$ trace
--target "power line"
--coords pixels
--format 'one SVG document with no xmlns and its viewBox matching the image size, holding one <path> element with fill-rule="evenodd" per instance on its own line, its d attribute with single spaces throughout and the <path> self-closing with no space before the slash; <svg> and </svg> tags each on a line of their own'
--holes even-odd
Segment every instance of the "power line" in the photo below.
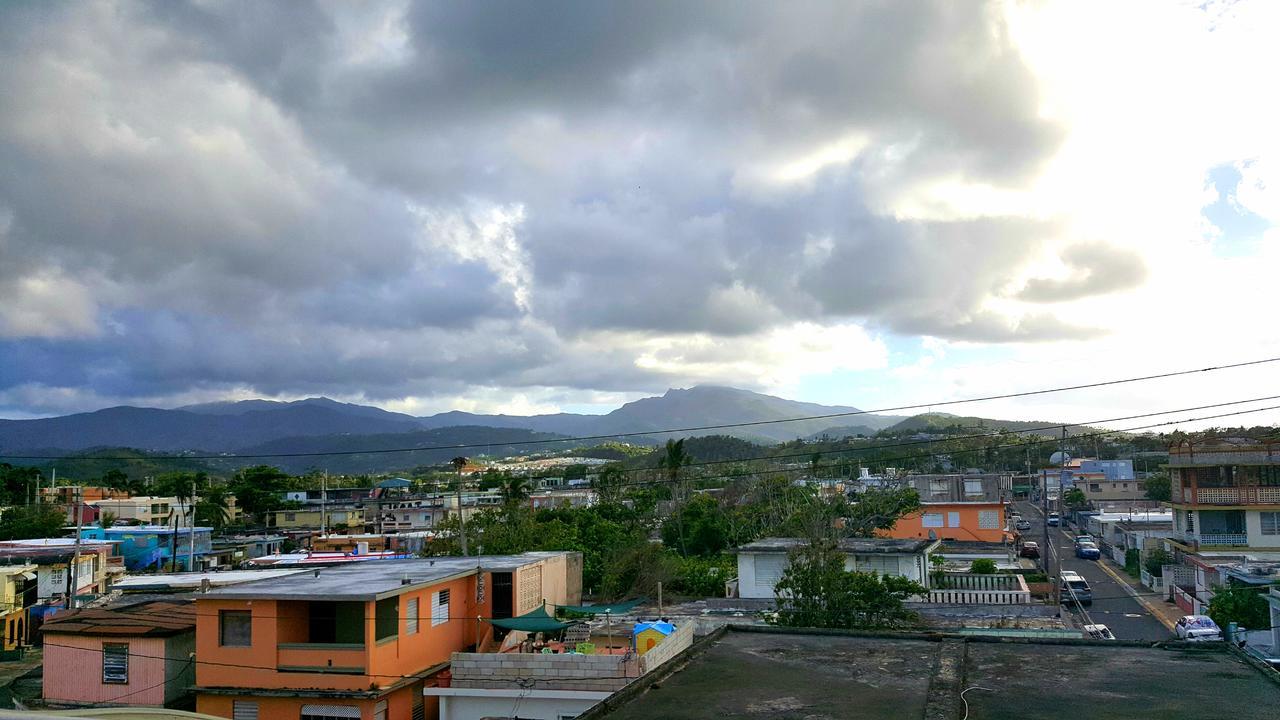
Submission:
<svg viewBox="0 0 1280 720">
<path fill-rule="evenodd" d="M 14 459 L 37 460 L 196 460 L 318 457 L 389 454 L 433 450 L 456 450 L 489 447 L 495 444 L 510 446 L 536 445 L 661 435 L 758 426 L 815 420 L 839 418 L 1018 398 L 1148 381 L 1280 362 L 1279 356 L 1242 362 L 1134 377 L 1019 392 L 880 408 L 786 418 L 618 433 L 522 441 L 473 443 L 382 449 L 265 454 L 151 455 L 140 458 L 133 456 L 110 456 L 88 457 L 72 455 L 51 456 L 17 455 L 0 455 Z M 517 428 L 493 428 L 498 429 L 521 429 Z"/>
</svg>

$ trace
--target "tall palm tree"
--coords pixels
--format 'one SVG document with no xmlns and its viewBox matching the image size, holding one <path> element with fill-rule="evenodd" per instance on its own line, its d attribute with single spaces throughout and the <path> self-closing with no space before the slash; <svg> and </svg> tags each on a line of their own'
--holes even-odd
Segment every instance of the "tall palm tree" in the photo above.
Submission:
<svg viewBox="0 0 1280 720">
<path fill-rule="evenodd" d="M 516 505 L 529 498 L 531 485 L 529 478 L 525 476 L 512 475 L 501 480 L 499 491 L 505 505 Z"/>
<path fill-rule="evenodd" d="M 454 465 L 458 476 L 456 489 L 456 493 L 458 508 L 460 549 L 463 556 L 468 556 L 465 516 L 462 500 L 463 471 L 470 460 L 464 456 L 459 456 L 452 459 L 451 463 Z"/>
<path fill-rule="evenodd" d="M 684 438 L 678 440 L 668 439 L 666 443 L 664 455 L 659 459 L 659 467 L 665 469 L 671 486 L 674 503 L 673 519 L 676 523 L 681 555 L 686 555 L 686 547 L 683 517 L 683 505 L 687 498 L 687 491 L 681 478 L 681 469 L 692 462 L 692 458 L 684 449 Z"/>
</svg>

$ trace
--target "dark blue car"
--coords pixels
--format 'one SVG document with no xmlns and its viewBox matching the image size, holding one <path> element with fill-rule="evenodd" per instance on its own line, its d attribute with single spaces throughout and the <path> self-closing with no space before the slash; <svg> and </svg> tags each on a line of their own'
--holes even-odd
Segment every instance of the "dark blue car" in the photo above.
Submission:
<svg viewBox="0 0 1280 720">
<path fill-rule="evenodd" d="M 1077 542 L 1075 545 L 1075 553 L 1078 558 L 1096 560 L 1100 559 L 1100 550 L 1097 545 L 1091 542 Z"/>
</svg>

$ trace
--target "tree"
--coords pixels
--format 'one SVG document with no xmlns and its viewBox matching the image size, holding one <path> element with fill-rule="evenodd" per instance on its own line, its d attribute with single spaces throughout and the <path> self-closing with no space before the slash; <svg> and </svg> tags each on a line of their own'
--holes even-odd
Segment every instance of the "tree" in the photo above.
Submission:
<svg viewBox="0 0 1280 720">
<path fill-rule="evenodd" d="M 682 505 L 687 495 L 686 488 L 682 487 L 681 474 L 681 469 L 693 460 L 684 449 L 685 440 L 682 438 L 678 440 L 668 439 L 666 443 L 664 455 L 659 459 L 659 466 L 665 470 L 677 508 Z M 678 545 L 682 555 L 687 555 L 684 529 L 681 514 L 677 512 L 673 517 L 676 525 Z"/>
<path fill-rule="evenodd" d="M 63 510 L 58 505 L 39 504 L 35 505 L 10 507 L 0 517 L 0 540 L 13 540 L 39 538 L 61 537 L 67 521 Z"/>
<path fill-rule="evenodd" d="M 510 475 L 504 479 L 499 489 L 503 504 L 509 516 L 530 497 L 530 481 L 528 477 L 520 475 Z"/>
<path fill-rule="evenodd" d="M 1072 488 L 1063 493 L 1062 500 L 1067 507 L 1073 509 L 1082 509 L 1088 506 L 1088 500 L 1083 491 L 1079 488 Z"/>
<path fill-rule="evenodd" d="M 99 526 L 104 529 L 107 529 L 113 527 L 118 519 L 117 514 L 111 511 L 103 511 L 99 517 Z"/>
<path fill-rule="evenodd" d="M 996 564 L 993 560 L 985 558 L 974 559 L 968 571 L 974 574 L 994 574 L 998 571 Z"/>
<path fill-rule="evenodd" d="M 903 602 L 911 596 L 925 592 L 925 588 L 907 578 L 844 570 L 845 557 L 834 541 L 815 541 L 790 552 L 788 568 L 775 588 L 779 610 L 776 622 L 786 626 L 837 628 L 845 629 L 894 627 L 909 624 L 915 615 L 903 608 Z"/>
<path fill-rule="evenodd" d="M 901 517 L 921 510 L 920 496 L 914 488 L 906 488 L 876 488 L 867 490 L 859 496 L 856 503 L 850 506 L 845 526 L 846 534 L 857 537 L 872 537 L 877 530 L 890 530 Z"/>
<path fill-rule="evenodd" d="M 226 526 L 230 519 L 230 508 L 228 496 L 226 490 L 220 487 L 210 487 L 202 491 L 195 506 L 195 516 L 197 525 L 212 527 L 216 530 L 220 530 Z"/>
<path fill-rule="evenodd" d="M 1144 481 L 1144 488 L 1148 499 L 1164 502 L 1169 502 L 1172 495 L 1170 477 L 1166 471 L 1158 471 L 1150 474 Z"/>
<path fill-rule="evenodd" d="M 1270 611 L 1268 603 L 1262 594 L 1255 588 L 1240 586 L 1222 586 L 1217 588 L 1206 612 L 1224 632 L 1230 622 L 1235 622 L 1240 628 L 1265 629 L 1270 626 Z"/>
<path fill-rule="evenodd" d="M 1148 573 L 1155 577 L 1163 577 L 1163 565 L 1173 564 L 1174 560 L 1172 554 L 1162 548 L 1157 548 L 1148 552 L 1144 562 L 1144 566 Z"/>
<path fill-rule="evenodd" d="M 598 474 L 593 477 L 592 482 L 593 488 L 596 492 L 600 502 L 606 504 L 615 504 L 621 500 L 623 490 L 624 474 L 621 467 L 615 464 L 610 464 L 602 468 Z"/>
<path fill-rule="evenodd" d="M 455 468 L 457 475 L 456 496 L 457 500 L 459 549 L 462 556 L 466 556 L 468 552 L 465 511 L 463 506 L 462 495 L 464 481 L 463 472 L 470 460 L 464 456 L 456 456 L 450 462 Z"/>
<path fill-rule="evenodd" d="M 685 556 L 700 556 L 705 557 L 720 554 L 729 544 L 729 528 L 726 515 L 715 498 L 705 494 L 699 494 L 676 510 L 670 522 L 663 525 L 662 536 L 665 545 L 681 547 L 681 554 Z M 679 534 L 682 528 L 685 535 L 684 543 L 680 544 Z"/>
<path fill-rule="evenodd" d="M 235 497 L 238 505 L 247 518 L 254 524 L 261 526 L 266 524 L 266 515 L 281 508 L 284 502 L 283 494 L 287 488 L 288 475 L 277 468 L 271 466 L 261 465 L 243 469 L 236 473 L 228 488 Z"/>
<path fill-rule="evenodd" d="M 130 480 L 127 474 L 118 469 L 112 469 L 105 472 L 100 481 L 105 487 L 116 490 L 131 490 L 131 485 Z"/>
</svg>

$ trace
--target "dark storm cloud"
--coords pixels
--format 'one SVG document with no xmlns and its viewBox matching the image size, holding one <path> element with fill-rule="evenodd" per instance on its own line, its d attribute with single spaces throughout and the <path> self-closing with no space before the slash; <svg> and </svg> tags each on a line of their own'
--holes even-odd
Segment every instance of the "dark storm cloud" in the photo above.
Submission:
<svg viewBox="0 0 1280 720">
<path fill-rule="evenodd" d="M 264 393 L 365 394 L 373 399 L 530 385 L 609 390 L 657 389 L 673 380 L 638 368 L 625 338 L 678 333 L 742 336 L 790 322 L 860 320 L 892 331 L 996 342 L 1078 336 L 1052 317 L 1006 318 L 983 309 L 984 300 L 1000 295 L 1057 228 L 1014 218 L 895 220 L 886 205 L 921 184 L 942 178 L 1016 189 L 1035 175 L 1062 138 L 1062 129 L 1040 117 L 1037 86 L 993 7 L 974 3 L 139 3 L 124 1 L 83 5 L 9 4 L 0 13 L 0 267 L 0 337 L 7 337 L 0 390 L 43 385 L 119 398 L 178 396 L 193 389 L 248 388 Z M 1113 289 L 1104 257 L 1066 256 L 1090 278 L 1070 288 L 1028 284 L 1027 299 L 1079 296 Z M 855 135 L 865 144 L 857 159 L 779 182 L 777 169 Z M 593 332 L 624 339 L 608 348 L 591 345 Z M 40 322 L 46 296 L 67 300 Z"/>
</svg>

